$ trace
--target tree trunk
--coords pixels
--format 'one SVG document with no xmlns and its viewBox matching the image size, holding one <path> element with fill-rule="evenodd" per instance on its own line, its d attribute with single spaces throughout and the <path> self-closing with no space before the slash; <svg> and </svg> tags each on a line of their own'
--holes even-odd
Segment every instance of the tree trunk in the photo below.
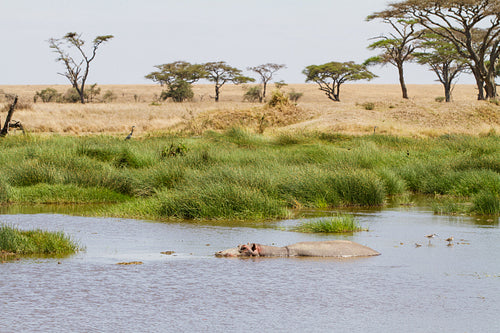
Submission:
<svg viewBox="0 0 500 333">
<path fill-rule="evenodd" d="M 444 63 L 443 66 L 443 70 L 441 82 L 443 83 L 444 87 L 445 98 L 445 102 L 450 102 L 451 98 L 451 92 L 452 78 L 450 74 L 450 72 L 449 63 Z"/>
<path fill-rule="evenodd" d="M 336 85 L 336 92 L 334 92 L 334 95 L 335 101 L 340 102 L 340 83 Z M 335 91 L 335 86 L 334 89 Z"/>
<path fill-rule="evenodd" d="M 484 94 L 484 80 L 483 80 L 481 75 L 478 71 L 474 66 L 470 66 L 471 69 L 475 78 L 478 91 L 478 100 L 483 100 L 485 99 Z"/>
<path fill-rule="evenodd" d="M 402 92 L 402 98 L 404 99 L 408 99 L 408 95 L 407 88 L 405 83 L 404 76 L 403 64 L 401 63 L 402 64 L 398 64 L 398 71 L 400 84 Z"/>
<path fill-rule="evenodd" d="M 450 102 L 451 100 L 451 82 L 448 82 L 444 84 L 445 96 L 445 100 L 446 102 Z"/>
<path fill-rule="evenodd" d="M 490 74 L 485 82 L 486 98 L 491 99 L 495 99 L 497 96 L 496 86 L 495 77 L 491 75 Z"/>
<path fill-rule="evenodd" d="M 266 101 L 265 100 L 266 92 L 267 82 L 264 81 L 263 84 L 263 89 L 261 98 L 260 102 Z"/>
<path fill-rule="evenodd" d="M 5 137 L 8 133 L 9 128 L 9 124 L 11 120 L 13 114 L 17 103 L 18 101 L 18 96 L 15 96 L 14 100 L 9 109 L 6 120 L 5 121 L 4 126 L 0 132 L 0 137 Z"/>
<path fill-rule="evenodd" d="M 77 89 L 78 94 L 79 92 L 81 104 L 85 104 L 84 93 L 84 86 L 82 85 L 81 89 Z"/>
<path fill-rule="evenodd" d="M 220 91 L 219 92 L 220 87 L 217 85 L 215 85 L 215 102 L 218 102 L 219 101 L 219 97 Z"/>
</svg>

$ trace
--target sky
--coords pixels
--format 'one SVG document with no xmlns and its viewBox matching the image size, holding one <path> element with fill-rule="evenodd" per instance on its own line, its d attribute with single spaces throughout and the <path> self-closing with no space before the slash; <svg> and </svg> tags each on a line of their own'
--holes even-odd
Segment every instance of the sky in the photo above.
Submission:
<svg viewBox="0 0 500 333">
<path fill-rule="evenodd" d="M 378 52 L 367 50 L 372 38 L 388 32 L 391 28 L 381 22 L 366 22 L 365 18 L 371 13 L 385 9 L 390 1 L 384 0 L 86 0 L 82 1 L 66 0 L 0 0 L 0 46 L 0 85 L 27 84 L 68 84 L 67 78 L 57 74 L 64 71 L 63 64 L 56 62 L 56 55 L 49 47 L 49 38 L 60 38 L 69 32 L 81 33 L 87 47 L 91 47 L 93 38 L 100 35 L 114 35 L 113 39 L 99 48 L 96 58 L 92 63 L 87 83 L 110 84 L 144 84 L 153 83 L 143 77 L 156 69 L 153 66 L 180 60 L 196 63 L 215 61 L 226 61 L 229 65 L 243 70 L 245 75 L 257 78 L 247 67 L 268 63 L 284 64 L 288 67 L 277 72 L 273 78 L 277 81 L 282 80 L 288 83 L 305 83 L 305 76 L 301 73 L 306 66 L 323 64 L 332 61 L 353 61 L 360 63 Z M 422 66 L 411 64 L 406 66 L 406 81 L 410 84 L 435 84 L 435 75 Z M 371 83 L 398 84 L 397 71 L 393 66 L 369 68 L 378 76 Z M 472 83 L 472 79 L 464 74 L 458 83 Z"/>
</svg>

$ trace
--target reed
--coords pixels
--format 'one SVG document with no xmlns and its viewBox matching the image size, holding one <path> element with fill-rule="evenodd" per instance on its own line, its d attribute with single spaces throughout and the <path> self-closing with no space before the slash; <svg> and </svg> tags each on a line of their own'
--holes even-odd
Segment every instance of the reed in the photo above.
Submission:
<svg viewBox="0 0 500 333">
<path fill-rule="evenodd" d="M 38 184 L 30 186 L 16 187 L 10 190 L 9 199 L 9 203 L 28 203 L 47 204 L 51 203 L 60 204 L 68 204 L 75 203 L 82 204 L 107 202 L 108 203 L 129 201 L 129 197 L 106 188 L 98 187 L 82 187 L 71 184 Z"/>
<path fill-rule="evenodd" d="M 483 191 L 473 197 L 473 205 L 471 211 L 474 213 L 484 215 L 491 215 L 500 214 L 500 196 L 499 192 L 495 193 L 491 192 Z"/>
<path fill-rule="evenodd" d="M 183 219 L 221 218 L 228 219 L 251 219 L 274 218 L 283 218 L 289 215 L 282 204 L 277 200 L 265 195 L 261 191 L 236 185 L 212 183 L 206 183 L 201 186 L 196 188 L 188 188 L 181 191 L 170 191 L 159 194 L 160 207 L 158 213 L 161 217 L 173 217 Z"/>
<path fill-rule="evenodd" d="M 312 221 L 304 222 L 292 229 L 295 231 L 307 233 L 347 233 L 366 230 L 366 229 L 361 228 L 355 219 L 352 215 L 340 214 L 336 214 L 338 215 Z"/>
<path fill-rule="evenodd" d="M 290 208 L 326 208 L 344 206 L 381 206 L 392 196 L 404 195 L 408 193 L 438 195 L 452 198 L 456 201 L 469 202 L 481 192 L 496 194 L 500 193 L 500 176 L 498 169 L 500 138 L 492 134 L 483 137 L 461 136 L 441 136 L 434 138 L 404 138 L 380 135 L 352 136 L 337 133 L 303 132 L 279 132 L 275 135 L 261 134 L 239 127 L 220 132 L 209 131 L 198 137 L 157 134 L 125 141 L 121 138 L 103 135 L 86 137 L 29 135 L 25 137 L 9 136 L 0 140 L 0 202 L 30 203 L 35 202 L 66 203 L 70 202 L 117 203 L 107 214 L 142 216 L 150 218 L 238 218 L 275 218 L 288 216 Z M 479 200 L 476 212 L 489 211 L 480 207 Z"/>
<path fill-rule="evenodd" d="M 21 230 L 17 228 L 3 224 L 0 227 L 0 250 L 5 252 L 23 255 L 65 255 L 74 253 L 83 249 L 83 248 L 68 236 L 62 232 L 52 232 L 36 229 L 38 230 Z"/>
</svg>

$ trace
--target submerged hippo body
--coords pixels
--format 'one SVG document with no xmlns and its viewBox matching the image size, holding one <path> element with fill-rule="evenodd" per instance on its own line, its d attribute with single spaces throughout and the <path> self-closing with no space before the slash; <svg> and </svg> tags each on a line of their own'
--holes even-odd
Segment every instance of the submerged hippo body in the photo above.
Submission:
<svg viewBox="0 0 500 333">
<path fill-rule="evenodd" d="M 354 257 L 373 256 L 380 255 L 380 253 L 370 248 L 351 241 L 341 240 L 333 241 L 303 242 L 283 247 L 277 247 L 251 243 L 222 251 L 217 252 L 215 255 L 219 257 L 253 257 L 257 256 L 270 257 L 291 257 L 300 256 L 323 257 L 332 257 L 343 258 Z"/>
</svg>

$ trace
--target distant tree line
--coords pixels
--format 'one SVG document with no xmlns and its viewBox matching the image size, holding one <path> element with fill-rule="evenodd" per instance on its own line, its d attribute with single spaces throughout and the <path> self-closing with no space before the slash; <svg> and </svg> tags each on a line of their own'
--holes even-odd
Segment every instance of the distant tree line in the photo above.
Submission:
<svg viewBox="0 0 500 333">
<path fill-rule="evenodd" d="M 377 76 L 368 70 L 369 66 L 390 64 L 397 68 L 403 98 L 408 99 L 408 92 L 405 81 L 404 63 L 415 62 L 426 66 L 436 74 L 438 80 L 444 87 L 445 100 L 450 102 L 454 83 L 462 72 L 472 73 L 476 81 L 479 100 L 497 98 L 497 86 L 494 78 L 500 75 L 500 0 L 406 0 L 389 4 L 386 9 L 368 16 L 367 21 L 380 20 L 391 27 L 392 32 L 374 37 L 368 48 L 372 50 L 378 50 L 379 54 L 368 59 L 362 64 L 357 64 L 351 61 L 343 62 L 330 62 L 320 65 L 309 65 L 303 71 L 307 82 L 315 82 L 331 101 L 340 101 L 340 86 L 347 81 L 370 80 Z M 183 61 L 169 63 L 155 66 L 156 70 L 144 77 L 166 87 L 160 98 L 164 100 L 170 97 L 173 101 L 180 102 L 193 98 L 192 84 L 202 79 L 214 82 L 214 100 L 219 102 L 223 85 L 227 83 L 239 84 L 256 81 L 255 79 L 243 75 L 240 69 L 233 67 L 222 61 L 193 64 Z M 112 39 L 112 35 L 97 36 L 93 41 L 90 52 L 83 49 L 85 43 L 79 34 L 71 32 L 60 39 L 50 39 L 49 44 L 65 67 L 65 72 L 60 74 L 69 79 L 82 104 L 87 101 L 85 85 L 88 76 L 90 64 L 94 59 L 100 45 Z M 256 73 L 260 79 L 261 87 L 252 87 L 245 95 L 245 99 L 264 101 L 266 96 L 266 88 L 276 72 L 286 66 L 282 64 L 268 63 L 246 69 Z M 76 52 L 70 54 L 70 49 Z"/>
<path fill-rule="evenodd" d="M 164 100 L 171 97 L 173 101 L 180 102 L 192 98 L 193 94 L 191 85 L 199 80 L 204 79 L 214 83 L 215 92 L 213 97 L 216 102 L 220 101 L 221 89 L 225 83 L 240 84 L 251 82 L 255 82 L 254 78 L 248 77 L 243 75 L 240 69 L 233 67 L 222 61 L 199 64 L 193 64 L 183 61 L 176 61 L 176 62 L 159 65 L 154 66 L 157 70 L 145 76 L 146 78 L 158 83 L 162 86 L 166 86 L 167 90 L 162 93 L 161 98 Z M 247 93 L 257 97 L 261 103 L 265 98 L 267 85 L 273 77 L 273 74 L 279 70 L 286 67 L 284 64 L 267 63 L 254 67 L 248 67 L 247 69 L 255 72 L 260 76 L 262 88 L 253 89 Z"/>
</svg>

